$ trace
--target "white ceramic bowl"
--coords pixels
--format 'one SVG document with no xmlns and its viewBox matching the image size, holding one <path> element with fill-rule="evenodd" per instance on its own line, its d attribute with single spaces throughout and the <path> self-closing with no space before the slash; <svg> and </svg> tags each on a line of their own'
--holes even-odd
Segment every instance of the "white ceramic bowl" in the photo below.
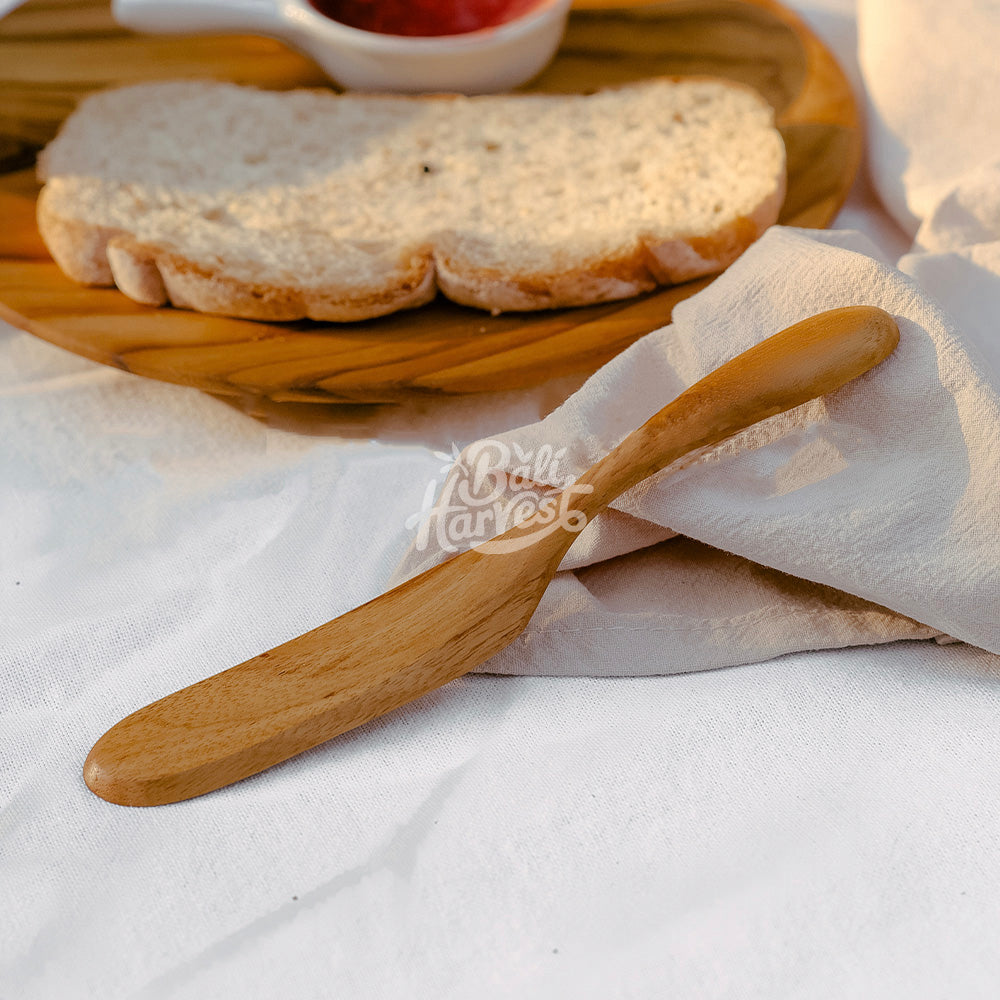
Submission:
<svg viewBox="0 0 1000 1000">
<path fill-rule="evenodd" d="M 541 0 L 523 15 L 500 25 L 462 34 L 431 37 L 389 35 L 354 28 L 329 19 L 304 0 L 113 0 L 114 17 L 124 26 L 136 31 L 159 33 L 251 33 L 276 37 L 310 55 L 335 81 L 347 88 L 373 91 L 486 93 L 512 89 L 537 75 L 552 58 L 561 40 L 571 0 Z"/>
</svg>

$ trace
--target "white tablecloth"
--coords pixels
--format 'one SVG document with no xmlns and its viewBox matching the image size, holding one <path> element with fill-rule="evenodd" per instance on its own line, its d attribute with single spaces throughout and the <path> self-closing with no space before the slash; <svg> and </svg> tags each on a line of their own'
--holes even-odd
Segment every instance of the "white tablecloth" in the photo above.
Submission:
<svg viewBox="0 0 1000 1000">
<path fill-rule="evenodd" d="M 146 997 L 594 997 L 995 997 L 1000 983 L 1000 853 L 996 849 L 1000 659 L 972 647 L 921 642 L 792 655 L 750 666 L 663 678 L 595 679 L 473 676 L 253 779 L 191 802 L 146 811 L 109 806 L 85 790 L 79 767 L 96 736 L 141 704 L 302 632 L 380 593 L 413 535 L 406 525 L 452 444 L 537 419 L 565 393 L 493 401 L 487 421 L 477 399 L 366 418 L 335 410 L 308 435 L 286 415 L 264 423 L 193 390 L 149 382 L 83 361 L 16 330 L 0 329 L 0 999 Z M 893 261 L 910 245 L 862 179 L 837 225 L 863 229 Z M 803 10 L 859 81 L 852 3 L 818 0 Z M 929 169 L 918 187 L 929 201 L 939 177 Z"/>
</svg>

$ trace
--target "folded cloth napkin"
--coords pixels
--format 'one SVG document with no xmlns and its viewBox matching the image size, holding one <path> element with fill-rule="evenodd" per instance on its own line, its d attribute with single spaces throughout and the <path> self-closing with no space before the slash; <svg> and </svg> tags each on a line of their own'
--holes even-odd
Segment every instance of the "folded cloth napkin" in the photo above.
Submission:
<svg viewBox="0 0 1000 1000">
<path fill-rule="evenodd" d="M 685 388 L 725 361 L 790 324 L 826 309 L 853 304 L 875 304 L 897 317 L 902 339 L 887 362 L 831 395 L 776 416 L 634 488 L 581 532 L 523 637 L 484 667 L 493 672 L 569 674 L 652 674 L 747 663 L 789 651 L 945 635 L 1000 653 L 1000 381 L 974 342 L 907 274 L 885 265 L 863 235 L 774 228 L 716 282 L 675 309 L 672 325 L 641 340 L 598 372 L 569 401 L 540 422 L 467 447 L 445 482 L 441 503 L 426 512 L 396 579 L 405 578 L 494 533 L 489 528 L 574 478 Z M 507 473 L 502 494 L 482 504 L 483 470 L 492 465 Z"/>
<path fill-rule="evenodd" d="M 907 232 L 916 237 L 916 249 L 943 250 L 1000 239 L 1000 75 L 997 70 L 997 53 L 1000 49 L 1000 9 L 995 2 L 963 0 L 941 3 L 936 0 L 866 0 L 858 6 L 859 54 L 869 106 L 869 165 L 873 181 L 885 204 Z"/>
</svg>

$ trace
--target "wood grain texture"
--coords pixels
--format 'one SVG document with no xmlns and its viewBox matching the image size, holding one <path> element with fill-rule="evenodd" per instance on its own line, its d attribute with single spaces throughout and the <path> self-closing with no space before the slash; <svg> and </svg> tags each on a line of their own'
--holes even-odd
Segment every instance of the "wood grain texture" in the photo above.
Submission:
<svg viewBox="0 0 1000 1000">
<path fill-rule="evenodd" d="M 83 768 L 87 784 L 98 796 L 122 805 L 158 805 L 194 797 L 256 773 L 413 700 L 473 669 L 513 641 L 523 630 L 577 533 L 540 511 L 491 541 L 453 558 L 339 618 L 241 664 L 155 702 L 122 720 L 96 742 Z M 588 522 L 622 492 L 695 449 L 715 444 L 753 423 L 834 390 L 878 364 L 897 346 L 898 331 L 892 317 L 875 308 L 854 307 L 825 313 L 786 329 L 722 366 L 676 398 L 582 476 L 572 494 L 569 510 L 582 512 Z"/>
<path fill-rule="evenodd" d="M 46 257 L 33 222 L 35 187 L 24 171 L 0 178 L 0 316 L 77 354 L 136 373 L 228 396 L 284 402 L 371 403 L 522 387 L 565 374 L 591 372 L 644 334 L 668 322 L 674 305 L 707 284 L 702 280 L 625 302 L 554 312 L 493 316 L 440 299 L 419 310 L 357 324 L 272 324 L 206 316 L 177 309 L 151 309 L 132 302 L 116 291 L 75 287 Z M 559 56 L 529 88 L 553 92 L 584 91 L 654 75 L 708 73 L 752 84 L 773 104 L 788 153 L 789 184 L 780 222 L 817 228 L 829 224 L 846 197 L 861 155 L 856 107 L 844 75 L 827 50 L 794 14 L 772 0 L 671 0 L 664 2 L 581 0 L 573 12 Z M 134 36 L 114 25 L 105 0 L 31 0 L 0 22 L 0 169 L 23 167 L 31 150 L 48 139 L 79 97 L 102 86 L 178 76 L 211 76 L 278 88 L 323 83 L 323 77 L 308 59 L 262 37 L 172 38 Z"/>
</svg>

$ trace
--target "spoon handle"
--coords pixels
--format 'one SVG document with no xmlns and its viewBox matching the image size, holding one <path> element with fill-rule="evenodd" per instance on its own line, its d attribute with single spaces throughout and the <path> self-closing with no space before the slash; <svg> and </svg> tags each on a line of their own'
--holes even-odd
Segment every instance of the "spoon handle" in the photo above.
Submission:
<svg viewBox="0 0 1000 1000">
<path fill-rule="evenodd" d="M 896 323 L 888 313 L 871 306 L 852 306 L 824 312 L 786 328 L 708 374 L 649 419 L 581 477 L 579 483 L 593 486 L 593 491 L 575 505 L 591 518 L 619 495 L 691 451 L 714 444 L 759 421 L 833 391 L 872 368 L 891 353 L 900 339 Z"/>
</svg>

